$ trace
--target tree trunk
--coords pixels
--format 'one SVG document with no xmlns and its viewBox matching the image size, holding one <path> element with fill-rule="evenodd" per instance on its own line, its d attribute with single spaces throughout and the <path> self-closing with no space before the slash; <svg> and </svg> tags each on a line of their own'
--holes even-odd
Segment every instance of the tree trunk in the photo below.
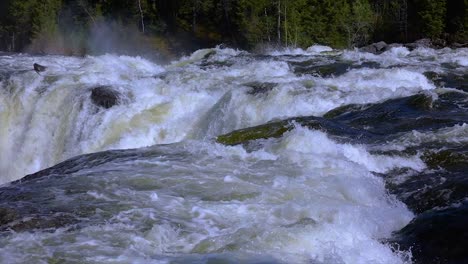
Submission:
<svg viewBox="0 0 468 264">
<path fill-rule="evenodd" d="M 287 48 L 288 44 L 288 36 L 287 19 L 287 11 L 286 4 L 284 4 L 284 23 L 285 39 L 285 45 Z"/>
<path fill-rule="evenodd" d="M 278 0 L 277 5 L 278 14 L 277 21 L 277 42 L 280 47 L 281 43 L 281 2 L 282 1 Z"/>
<path fill-rule="evenodd" d="M 9 51 L 15 52 L 15 34 L 13 31 L 12 39 L 11 50 Z"/>
<path fill-rule="evenodd" d="M 193 6 L 192 10 L 193 14 L 192 21 L 192 30 L 194 34 L 196 31 L 197 15 L 197 10 L 198 0 L 193 0 Z"/>
<path fill-rule="evenodd" d="M 142 9 L 141 4 L 141 0 L 138 0 L 139 9 L 140 13 L 141 19 L 142 32 L 144 35 L 145 31 L 144 18 Z"/>
<path fill-rule="evenodd" d="M 265 7 L 264 11 L 266 23 L 267 29 L 267 34 L 268 42 L 271 43 L 270 28 L 268 17 L 267 10 Z"/>
</svg>

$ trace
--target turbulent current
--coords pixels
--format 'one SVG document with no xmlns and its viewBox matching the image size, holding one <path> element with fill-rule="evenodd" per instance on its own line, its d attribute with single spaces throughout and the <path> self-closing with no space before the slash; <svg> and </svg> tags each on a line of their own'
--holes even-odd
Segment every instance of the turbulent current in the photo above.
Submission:
<svg viewBox="0 0 468 264">
<path fill-rule="evenodd" d="M 306 50 L 283 50 L 260 55 L 224 48 L 201 50 L 164 66 L 139 57 L 108 55 L 92 57 L 33 56 L 20 54 L 0 54 L 0 225 L 0 263 L 382 263 L 462 263 L 468 259 L 463 245 L 468 237 L 468 113 L 468 49 L 440 49 L 395 47 L 379 55 L 350 50 L 335 50 L 322 46 L 314 46 Z M 31 68 L 35 62 L 48 67 L 44 72 L 36 72 Z"/>
</svg>

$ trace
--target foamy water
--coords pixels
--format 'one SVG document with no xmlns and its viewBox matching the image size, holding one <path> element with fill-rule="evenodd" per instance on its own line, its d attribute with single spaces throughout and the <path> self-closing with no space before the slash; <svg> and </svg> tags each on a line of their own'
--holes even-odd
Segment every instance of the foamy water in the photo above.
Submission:
<svg viewBox="0 0 468 264">
<path fill-rule="evenodd" d="M 399 150 L 433 141 L 466 141 L 466 123 L 442 129 L 434 133 L 413 131 L 398 134 L 385 144 L 366 145 L 337 139 L 324 132 L 297 125 L 279 138 L 258 140 L 255 146 L 224 146 L 213 141 L 216 136 L 236 130 L 290 117 L 323 115 L 330 110 L 349 104 L 369 104 L 424 93 L 437 97 L 441 89 L 423 74 L 430 67 L 443 74 L 441 63 L 452 63 L 455 72 L 462 72 L 467 50 L 443 50 L 394 48 L 380 55 L 351 51 L 337 51 L 318 45 L 305 50 L 287 50 L 260 57 L 242 51 L 218 48 L 198 51 L 168 65 L 160 65 L 138 57 L 107 55 L 97 57 L 75 58 L 54 56 L 36 57 L 17 55 L 0 57 L 0 154 L 0 183 L 6 183 L 78 155 L 114 149 L 128 150 L 93 154 L 74 158 L 69 166 L 46 172 L 53 176 L 24 182 L 32 200 L 44 212 L 31 214 L 49 220 L 59 216 L 47 213 L 56 211 L 69 217 L 53 231 L 15 232 L 2 235 L 0 243 L 0 258 L 8 263 L 44 263 L 48 261 L 103 263 L 184 263 L 207 260 L 212 257 L 247 263 L 257 261 L 284 263 L 411 263 L 411 253 L 393 248 L 384 242 L 392 233 L 408 224 L 414 216 L 407 206 L 388 193 L 383 179 L 376 175 L 402 169 L 419 172 L 428 168 L 419 154 L 374 154 L 380 151 Z M 315 60 L 321 62 L 346 62 L 351 66 L 343 75 L 295 74 L 295 63 Z M 119 104 L 107 109 L 95 105 L 90 98 L 92 87 L 108 85 L 120 94 Z M 34 61 L 49 67 L 40 75 L 31 70 Z M 360 67 L 366 62 L 376 62 L 382 67 Z"/>
</svg>

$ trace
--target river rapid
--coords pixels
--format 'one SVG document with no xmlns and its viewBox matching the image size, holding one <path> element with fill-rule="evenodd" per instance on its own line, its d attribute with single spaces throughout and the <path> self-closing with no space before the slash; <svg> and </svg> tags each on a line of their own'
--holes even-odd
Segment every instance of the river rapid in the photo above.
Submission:
<svg viewBox="0 0 468 264">
<path fill-rule="evenodd" d="M 440 49 L 395 47 L 378 55 L 352 50 L 336 50 L 323 46 L 313 46 L 306 50 L 294 49 L 259 54 L 219 47 L 201 50 L 166 65 L 160 64 L 138 57 L 111 55 L 76 57 L 0 54 L 0 263 L 371 263 L 462 263 L 468 261 L 464 246 L 468 231 L 468 49 Z M 37 73 L 31 69 L 34 62 L 47 66 L 46 71 Z M 115 96 L 111 103 L 100 104 L 96 97 Z M 95 94 L 97 87 L 105 92 Z"/>
</svg>

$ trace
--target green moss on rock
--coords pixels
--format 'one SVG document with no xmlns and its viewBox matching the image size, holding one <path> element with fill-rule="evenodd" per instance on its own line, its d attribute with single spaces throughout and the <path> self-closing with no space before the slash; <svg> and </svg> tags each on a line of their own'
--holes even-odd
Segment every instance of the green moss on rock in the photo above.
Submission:
<svg viewBox="0 0 468 264">
<path fill-rule="evenodd" d="M 352 138 L 359 138 L 366 137 L 371 135 L 365 131 L 355 129 L 334 121 L 319 117 L 311 116 L 306 117 L 295 117 L 280 121 L 265 124 L 254 127 L 237 130 L 217 137 L 216 142 L 227 145 L 236 145 L 249 142 L 249 141 L 261 139 L 276 138 L 281 137 L 284 133 L 293 129 L 296 124 L 312 129 L 324 131 L 332 135 L 345 136 Z"/>
<path fill-rule="evenodd" d="M 275 138 L 281 137 L 284 133 L 292 129 L 293 127 L 292 123 L 282 122 L 276 122 L 274 123 L 270 123 L 254 127 L 238 130 L 222 135 L 218 136 L 216 140 L 219 143 L 226 145 L 237 145 L 248 141 L 260 139 Z"/>
<path fill-rule="evenodd" d="M 465 166 L 468 164 L 468 154 L 456 152 L 452 150 L 444 150 L 437 152 L 427 152 L 423 154 L 422 159 L 430 168 L 436 168 L 440 167 L 445 168 L 453 168 Z"/>
</svg>

